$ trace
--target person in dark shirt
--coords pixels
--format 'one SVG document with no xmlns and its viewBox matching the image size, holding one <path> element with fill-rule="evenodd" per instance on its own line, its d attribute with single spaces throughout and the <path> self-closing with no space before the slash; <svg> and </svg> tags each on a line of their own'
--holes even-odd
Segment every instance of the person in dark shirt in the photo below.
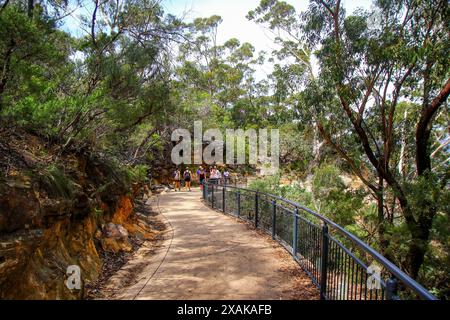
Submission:
<svg viewBox="0 0 450 320">
<path fill-rule="evenodd" d="M 186 171 L 185 169 L 183 176 L 185 183 L 185 188 L 187 188 L 190 192 L 191 190 L 191 172 L 188 167 L 187 169 L 186 167 Z"/>
<path fill-rule="evenodd" d="M 199 185 L 200 183 L 200 188 L 203 189 L 203 184 L 205 180 L 206 176 L 206 170 L 201 166 L 200 166 L 196 173 L 198 179 Z"/>
</svg>

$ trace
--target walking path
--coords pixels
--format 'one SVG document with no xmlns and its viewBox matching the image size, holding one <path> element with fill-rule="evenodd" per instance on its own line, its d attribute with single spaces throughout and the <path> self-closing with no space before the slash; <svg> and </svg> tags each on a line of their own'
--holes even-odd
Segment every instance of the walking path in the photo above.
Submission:
<svg viewBox="0 0 450 320">
<path fill-rule="evenodd" d="M 150 257 L 142 257 L 136 259 L 150 259 L 136 277 L 136 283 L 117 292 L 112 298 L 116 299 L 252 299 L 318 299 L 318 292 L 307 276 L 292 259 L 288 253 L 269 237 L 254 230 L 248 225 L 234 218 L 213 210 L 206 206 L 201 200 L 201 194 L 198 190 L 191 192 L 169 192 L 158 196 L 156 206 L 161 212 L 168 226 L 168 231 L 163 242 Z"/>
</svg>

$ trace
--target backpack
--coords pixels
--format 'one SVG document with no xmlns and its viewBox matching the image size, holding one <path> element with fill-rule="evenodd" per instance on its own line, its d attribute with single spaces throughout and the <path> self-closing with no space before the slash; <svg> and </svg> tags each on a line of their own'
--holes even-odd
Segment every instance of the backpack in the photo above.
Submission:
<svg viewBox="0 0 450 320">
<path fill-rule="evenodd" d="M 185 179 L 188 178 L 190 179 L 191 176 L 189 171 L 187 171 L 184 173 L 184 177 Z"/>
</svg>

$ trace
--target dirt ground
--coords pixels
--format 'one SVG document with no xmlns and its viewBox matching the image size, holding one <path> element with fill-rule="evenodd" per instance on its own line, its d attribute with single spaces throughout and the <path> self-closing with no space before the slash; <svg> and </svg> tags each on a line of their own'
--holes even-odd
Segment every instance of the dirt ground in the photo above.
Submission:
<svg viewBox="0 0 450 320">
<path fill-rule="evenodd" d="M 132 299 L 147 300 L 170 299 L 242 299 L 261 300 L 265 299 L 314 300 L 319 298 L 318 291 L 309 278 L 287 252 L 268 236 L 252 229 L 250 225 L 231 217 L 210 209 L 201 200 L 201 193 L 197 190 L 192 192 L 167 192 L 154 197 L 146 203 L 160 213 L 160 218 L 167 226 L 159 241 L 144 244 L 126 264 L 123 268 L 110 278 L 103 297 L 107 299 Z"/>
</svg>

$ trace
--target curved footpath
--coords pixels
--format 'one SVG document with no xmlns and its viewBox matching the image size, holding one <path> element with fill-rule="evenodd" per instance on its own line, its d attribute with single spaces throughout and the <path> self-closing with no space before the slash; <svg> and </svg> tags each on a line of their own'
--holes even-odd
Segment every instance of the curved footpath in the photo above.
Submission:
<svg viewBox="0 0 450 320">
<path fill-rule="evenodd" d="M 318 299 L 318 293 L 308 277 L 292 259 L 289 254 L 268 236 L 254 230 L 247 224 L 235 218 L 210 209 L 202 202 L 200 190 L 190 192 L 170 192 L 159 195 L 153 203 L 160 211 L 168 226 L 165 238 L 160 246 L 155 249 L 152 255 L 135 259 L 150 259 L 135 277 L 135 283 L 127 287 L 116 290 L 113 299 L 272 299 Z M 131 265 L 138 262 L 130 261 Z"/>
</svg>

